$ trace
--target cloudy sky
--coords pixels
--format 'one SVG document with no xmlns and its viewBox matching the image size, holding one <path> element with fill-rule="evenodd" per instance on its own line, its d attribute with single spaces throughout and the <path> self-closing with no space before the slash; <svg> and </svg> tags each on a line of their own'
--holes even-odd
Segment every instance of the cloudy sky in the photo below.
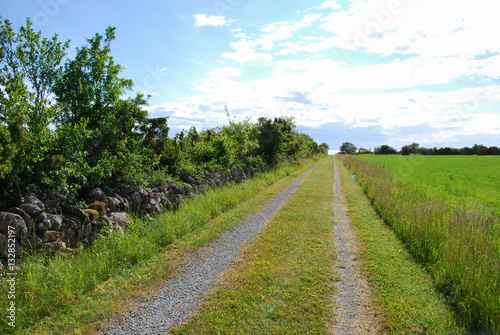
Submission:
<svg viewBox="0 0 500 335">
<path fill-rule="evenodd" d="M 260 117 L 293 116 L 300 132 L 310 134 L 318 143 L 325 142 L 334 150 L 347 140 L 359 147 L 370 148 L 386 144 L 399 148 L 414 141 L 425 147 L 442 146 L 462 147 L 477 144 L 500 147 L 500 2 L 496 0 L 362 0 L 358 1 L 340 0 L 140 0 L 0 0 L 0 14 L 18 26 L 29 16 L 46 37 L 58 32 L 60 39 L 72 39 L 70 55 L 90 37 L 97 33 L 103 34 L 107 26 L 117 26 L 117 39 L 112 46 L 115 60 L 126 68 L 122 75 L 135 81 L 135 90 L 151 94 L 149 110 L 150 116 L 168 116 L 172 134 L 191 126 L 204 129 L 228 124 L 224 106 L 228 107 L 231 117 L 241 121 L 250 116 L 254 122 Z"/>
</svg>

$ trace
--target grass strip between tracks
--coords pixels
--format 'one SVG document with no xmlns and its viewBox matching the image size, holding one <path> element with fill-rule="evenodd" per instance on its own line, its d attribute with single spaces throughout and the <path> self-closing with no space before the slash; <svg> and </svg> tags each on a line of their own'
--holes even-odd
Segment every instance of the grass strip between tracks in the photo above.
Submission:
<svg viewBox="0 0 500 335">
<path fill-rule="evenodd" d="M 242 253 L 231 270 L 224 274 L 214 290 L 208 294 L 198 313 L 187 323 L 174 330 L 174 334 L 324 334 L 327 330 L 327 325 L 332 319 L 332 293 L 334 289 L 333 261 L 335 256 L 331 234 L 333 223 L 332 193 L 333 173 L 333 161 L 330 157 L 317 167 L 303 182 L 282 208 L 268 223 L 265 229 L 243 247 Z"/>
</svg>

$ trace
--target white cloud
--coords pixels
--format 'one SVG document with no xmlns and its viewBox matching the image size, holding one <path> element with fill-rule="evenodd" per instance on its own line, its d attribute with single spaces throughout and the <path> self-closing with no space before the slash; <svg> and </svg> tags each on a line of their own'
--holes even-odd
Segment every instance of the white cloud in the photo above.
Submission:
<svg viewBox="0 0 500 335">
<path fill-rule="evenodd" d="M 338 4 L 336 0 L 332 0 L 334 1 L 328 1 L 321 4 L 321 5 L 315 8 L 320 8 L 324 9 L 327 8 L 338 9 L 342 7 L 340 4 Z"/>
<path fill-rule="evenodd" d="M 257 42 L 243 39 L 237 42 L 233 42 L 229 45 L 236 51 L 227 53 L 223 53 L 222 57 L 229 59 L 234 60 L 241 64 L 251 62 L 261 62 L 268 63 L 273 60 L 273 56 L 269 54 L 262 52 L 256 51 Z"/>
<path fill-rule="evenodd" d="M 193 88 L 198 94 L 187 101 L 188 108 L 174 107 L 176 118 L 189 117 L 201 119 L 213 126 L 226 121 L 223 106 L 227 105 L 237 117 L 252 116 L 293 116 L 299 125 L 316 127 L 333 122 L 340 122 L 354 128 L 379 126 L 385 134 L 392 134 L 402 127 L 412 127 L 411 134 L 393 136 L 391 142 L 405 144 L 413 141 L 432 145 L 455 140 L 459 135 L 499 134 L 500 115 L 491 107 L 500 103 L 500 86 L 488 83 L 490 77 L 500 77 L 500 58 L 496 32 L 500 27 L 500 22 L 496 17 L 500 4 L 492 0 L 480 0 L 475 2 L 443 0 L 438 2 L 427 0 L 414 1 L 406 0 L 371 1 L 359 0 L 342 9 L 336 1 L 326 1 L 320 6 L 312 8 L 299 21 L 283 20 L 269 23 L 256 30 L 248 27 L 230 30 L 236 40 L 229 44 L 233 51 L 222 53 L 226 67 L 213 69 Z M 263 63 L 273 68 L 268 77 L 249 81 L 247 63 Z M 323 10 L 329 8 L 337 10 L 327 16 Z M 219 17 L 221 24 L 226 24 L 226 19 Z M 418 126 L 422 132 L 415 131 Z"/>
<path fill-rule="evenodd" d="M 225 18 L 224 16 L 216 16 L 212 15 L 208 16 L 207 14 L 197 14 L 193 16 L 196 19 L 195 26 L 199 27 L 208 26 L 214 26 L 214 27 L 226 25 L 228 22 Z"/>
<path fill-rule="evenodd" d="M 335 12 L 324 18 L 322 28 L 339 36 L 338 44 L 332 46 L 344 46 L 349 45 L 355 48 L 365 47 L 367 51 L 384 55 L 388 55 L 396 53 L 415 53 L 425 57 L 460 56 L 477 55 L 492 47 L 499 48 L 495 42 L 495 33 L 500 27 L 500 22 L 497 18 L 497 14 L 500 10 L 500 3 L 494 0 L 464 1 L 443 0 L 438 2 L 430 0 L 413 1 L 409 0 L 391 0 L 386 2 L 365 0 L 354 2 L 348 10 Z"/>
</svg>

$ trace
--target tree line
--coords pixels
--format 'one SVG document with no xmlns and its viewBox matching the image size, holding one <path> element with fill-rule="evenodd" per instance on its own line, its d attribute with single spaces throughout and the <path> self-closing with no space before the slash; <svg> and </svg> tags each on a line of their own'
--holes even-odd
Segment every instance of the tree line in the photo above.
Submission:
<svg viewBox="0 0 500 335">
<path fill-rule="evenodd" d="M 59 194 L 68 205 L 76 203 L 86 189 L 98 186 L 104 189 L 111 189 L 120 185 L 136 184 L 141 186 L 164 183 L 168 177 L 179 177 L 211 170 L 227 170 L 237 167 L 274 165 L 284 160 L 294 160 L 317 154 L 328 154 L 328 144 L 319 145 L 308 135 L 297 131 L 293 118 L 281 117 L 273 119 L 262 117 L 255 123 L 248 119 L 212 129 L 200 131 L 193 127 L 169 137 L 168 117 L 151 118 L 143 108 L 148 104 L 148 96 L 138 92 L 135 97 L 125 97 L 133 88 L 133 81 L 120 77 L 123 67 L 115 62 L 111 54 L 111 43 L 115 38 L 116 28 L 108 27 L 104 35 L 96 34 L 77 50 L 73 60 L 66 57 L 71 41 L 59 41 L 57 33 L 51 38 L 43 38 L 40 31 L 35 31 L 30 18 L 16 33 L 10 21 L 0 17 L 0 179 L 1 207 L 17 205 L 27 193 L 42 193 Z"/>
<path fill-rule="evenodd" d="M 388 145 L 383 145 L 379 147 L 375 147 L 373 151 L 369 149 L 361 148 L 358 149 L 355 145 L 350 142 L 343 142 L 339 149 L 341 154 L 349 154 L 353 155 L 358 154 L 375 154 L 382 155 L 395 154 L 408 155 L 412 154 L 427 155 L 500 155 L 500 148 L 496 146 L 487 147 L 487 146 L 475 144 L 473 147 L 456 148 L 444 147 L 439 148 L 435 147 L 431 148 L 420 147 L 419 143 L 413 143 L 402 147 L 399 151 Z"/>
</svg>

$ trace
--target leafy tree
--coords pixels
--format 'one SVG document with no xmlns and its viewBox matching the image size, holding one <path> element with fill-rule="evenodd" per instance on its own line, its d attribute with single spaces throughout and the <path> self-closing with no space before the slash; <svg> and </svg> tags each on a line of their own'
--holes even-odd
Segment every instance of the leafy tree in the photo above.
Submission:
<svg viewBox="0 0 500 335">
<path fill-rule="evenodd" d="M 16 151 L 16 145 L 12 142 L 9 130 L 6 126 L 0 124 L 0 179 L 4 178 L 9 174 L 12 169 L 12 159 L 15 155 Z"/>
<path fill-rule="evenodd" d="M 370 154 L 372 153 L 370 149 L 366 149 L 361 147 L 361 148 L 358 149 L 358 154 Z"/>
<path fill-rule="evenodd" d="M 258 121 L 259 133 L 258 139 L 259 141 L 259 154 L 262 158 L 265 163 L 272 166 L 276 164 L 278 161 L 282 143 L 283 143 L 283 136 L 281 132 L 281 126 L 277 122 L 273 122 L 273 120 L 264 117 L 260 117 Z"/>
<path fill-rule="evenodd" d="M 63 42 L 58 41 L 57 33 L 52 39 L 41 38 L 41 32 L 36 32 L 30 20 L 26 18 L 26 25 L 21 27 L 18 33 L 14 32 L 11 22 L 0 18 L 0 122 L 1 126 L 0 147 L 2 147 L 0 160 L 2 168 L 0 177 L 5 178 L 8 174 L 10 178 L 7 184 L 15 183 L 18 191 L 18 198 L 22 196 L 17 182 L 20 172 L 26 183 L 38 181 L 43 167 L 43 162 L 54 134 L 49 127 L 59 111 L 52 98 L 51 94 L 54 84 L 60 76 L 60 64 L 69 46 L 69 41 Z"/>
<path fill-rule="evenodd" d="M 397 151 L 393 148 L 387 145 L 382 145 L 381 147 L 377 147 L 374 149 L 374 153 L 377 154 L 382 154 L 386 155 L 391 154 L 397 154 Z"/>
<path fill-rule="evenodd" d="M 476 144 L 470 149 L 472 150 L 472 154 L 479 155 L 486 155 L 488 151 L 488 147 L 485 146 L 481 144 L 480 145 Z"/>
<path fill-rule="evenodd" d="M 319 153 L 326 155 L 328 154 L 329 149 L 329 145 L 323 142 L 319 146 Z"/>
<path fill-rule="evenodd" d="M 402 155 L 409 155 L 413 153 L 416 153 L 419 147 L 419 144 L 417 143 L 412 143 L 414 144 L 404 146 L 402 147 L 401 152 Z"/>
<path fill-rule="evenodd" d="M 110 122 L 116 114 L 113 106 L 125 91 L 131 89 L 133 84 L 131 80 L 120 78 L 119 73 L 123 70 L 122 66 L 115 64 L 113 57 L 110 55 L 111 51 L 110 44 L 115 38 L 115 27 L 107 27 L 105 37 L 98 34 L 87 40 L 87 44 L 78 50 L 75 59 L 66 62 L 62 78 L 57 84 L 55 88 L 57 99 L 62 105 L 63 109 L 59 119 L 61 123 L 77 123 L 84 119 L 88 119 L 89 129 L 97 129 L 104 123 Z"/>
<path fill-rule="evenodd" d="M 168 130 L 161 120 L 151 120 L 147 118 L 147 112 L 141 108 L 147 104 L 147 98 L 140 93 L 134 98 L 124 100 L 120 98 L 126 91 L 132 89 L 133 81 L 119 77 L 123 67 L 115 63 L 111 53 L 111 43 L 115 38 L 115 27 L 108 27 L 104 36 L 98 34 L 87 40 L 87 44 L 77 50 L 75 59 L 66 61 L 61 79 L 56 83 L 54 90 L 57 100 L 62 107 L 62 111 L 58 118 L 59 128 L 70 127 L 85 124 L 88 135 L 84 140 L 83 149 L 86 153 L 89 171 L 95 171 L 86 179 L 88 186 L 97 183 L 109 183 L 112 179 L 117 180 L 128 179 L 130 169 L 124 163 L 129 159 L 131 164 L 141 164 L 140 155 L 144 156 L 144 162 L 148 161 L 147 169 L 156 169 L 159 162 L 153 159 L 156 151 L 161 151 L 158 136 L 166 136 Z M 148 148 L 146 151 L 141 148 L 143 140 Z M 157 130 L 161 134 L 154 134 Z M 70 153 L 66 153 L 69 160 Z M 110 173 L 114 178 L 109 178 Z"/>
<path fill-rule="evenodd" d="M 353 155 L 356 154 L 357 148 L 356 146 L 349 142 L 343 142 L 339 149 L 341 154 L 349 154 Z"/>
<path fill-rule="evenodd" d="M 250 165 L 259 166 L 263 164 L 262 159 L 257 154 L 259 146 L 258 137 L 258 128 L 256 124 L 251 124 L 249 117 L 242 122 L 234 122 L 230 120 L 229 125 L 222 127 L 221 132 L 228 138 L 232 138 L 235 153 L 234 162 L 236 166 L 248 166 Z"/>
</svg>

